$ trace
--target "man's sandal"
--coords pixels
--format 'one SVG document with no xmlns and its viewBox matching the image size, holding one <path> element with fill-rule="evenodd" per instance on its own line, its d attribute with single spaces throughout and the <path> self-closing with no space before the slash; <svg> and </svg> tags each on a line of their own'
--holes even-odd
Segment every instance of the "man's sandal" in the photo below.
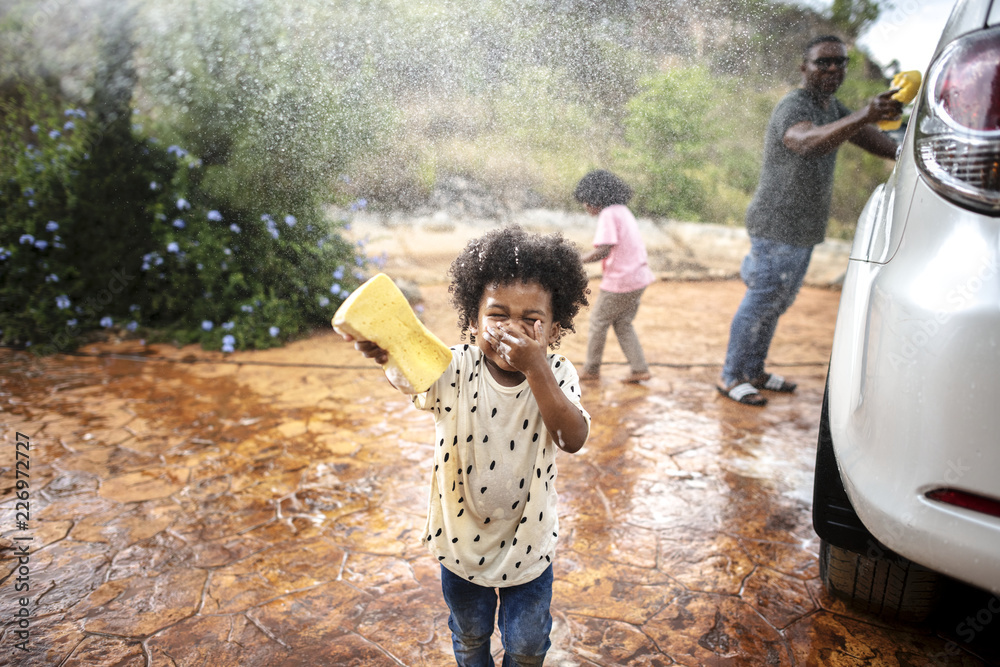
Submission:
<svg viewBox="0 0 1000 667">
<path fill-rule="evenodd" d="M 723 395 L 741 404 L 758 407 L 762 407 L 767 404 L 767 400 L 752 384 L 745 382 L 733 386 L 727 389 L 717 385 L 718 391 Z"/>
<path fill-rule="evenodd" d="M 797 383 L 787 382 L 781 375 L 770 373 L 766 373 L 750 383 L 756 388 L 782 393 L 793 393 L 797 387 Z"/>
</svg>

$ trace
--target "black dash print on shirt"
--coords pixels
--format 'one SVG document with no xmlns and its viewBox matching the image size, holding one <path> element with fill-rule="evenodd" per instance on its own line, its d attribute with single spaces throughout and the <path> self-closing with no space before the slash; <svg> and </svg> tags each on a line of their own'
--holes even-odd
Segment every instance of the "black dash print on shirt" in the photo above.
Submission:
<svg viewBox="0 0 1000 667">
<path fill-rule="evenodd" d="M 481 537 L 478 533 L 474 539 L 474 542 L 476 542 L 480 541 L 480 537 Z"/>
<path fill-rule="evenodd" d="M 444 462 L 447 462 L 449 459 L 450 453 L 446 453 L 444 456 Z"/>
<path fill-rule="evenodd" d="M 537 476 L 540 480 L 541 474 L 541 469 L 539 468 L 536 469 Z"/>
<path fill-rule="evenodd" d="M 457 502 L 460 504 L 464 502 L 464 497 L 460 497 L 459 501 Z"/>
<path fill-rule="evenodd" d="M 505 541 L 501 541 L 500 546 L 501 549 L 503 549 L 505 545 Z"/>
<path fill-rule="evenodd" d="M 490 523 L 490 519 L 491 520 L 488 516 L 484 521 L 484 524 L 486 524 Z"/>
<path fill-rule="evenodd" d="M 539 521 L 542 521 L 543 519 L 543 512 L 540 512 L 539 517 Z"/>
<path fill-rule="evenodd" d="M 468 578 L 469 581 L 472 581 L 474 579 L 474 575 L 469 575 Z"/>
<path fill-rule="evenodd" d="M 515 501 L 512 506 L 512 511 L 514 508 L 515 510 L 518 505 L 520 501 Z"/>
<path fill-rule="evenodd" d="M 561 361 L 556 361 L 555 365 L 554 363 L 554 368 L 559 368 L 561 364 Z"/>
<path fill-rule="evenodd" d="M 470 411 L 470 413 L 475 413 L 477 408 L 477 406 L 473 405 Z"/>
<path fill-rule="evenodd" d="M 490 465 L 490 470 L 494 470 L 495 468 L 496 462 L 497 461 L 493 460 Z"/>
<path fill-rule="evenodd" d="M 445 556 L 438 556 L 438 560 L 440 561 L 445 559 Z"/>
<path fill-rule="evenodd" d="M 488 488 L 485 486 L 481 488 L 481 494 L 484 494 Z"/>
<path fill-rule="evenodd" d="M 439 446 L 443 446 L 444 442 L 444 438 L 442 438 L 439 444 Z"/>
<path fill-rule="evenodd" d="M 455 437 L 454 435 L 453 446 L 457 445 L 458 438 L 457 434 Z"/>
<path fill-rule="evenodd" d="M 467 440 L 466 441 L 467 443 L 472 441 L 473 439 L 473 435 L 469 434 L 471 435 L 467 436 Z"/>
<path fill-rule="evenodd" d="M 516 546 L 517 542 L 517 538 L 515 537 L 512 542 L 512 546 Z"/>
<path fill-rule="evenodd" d="M 515 563 L 515 568 L 519 568 L 521 564 L 521 562 L 519 561 Z"/>
<path fill-rule="evenodd" d="M 435 537 L 440 536 L 442 532 L 443 529 L 439 528 L 435 534 Z"/>
<path fill-rule="evenodd" d="M 477 399 L 478 395 L 478 392 L 475 392 L 472 398 L 473 398 L 473 400 Z"/>
<path fill-rule="evenodd" d="M 565 381 L 566 380 L 561 380 L 558 386 L 561 387 L 564 385 Z"/>
<path fill-rule="evenodd" d="M 527 419 L 525 419 L 522 425 L 522 429 L 525 430 L 526 430 L 529 424 L 529 420 Z"/>
<path fill-rule="evenodd" d="M 522 392 L 518 392 L 515 397 L 515 399 L 518 399 L 520 396 Z"/>
<path fill-rule="evenodd" d="M 526 517 L 522 517 L 521 521 L 518 523 L 521 524 L 526 523 L 527 519 Z"/>
<path fill-rule="evenodd" d="M 434 469 L 434 470 L 436 473 L 439 469 L 439 465 L 437 464 L 435 464 Z"/>
<path fill-rule="evenodd" d="M 539 433 L 535 432 L 537 433 L 534 433 L 532 438 L 532 442 L 537 442 L 537 441 L 539 437 Z"/>
<path fill-rule="evenodd" d="M 433 538 L 433 536 L 432 535 L 428 535 L 426 539 L 428 542 L 432 540 Z"/>
<path fill-rule="evenodd" d="M 481 566 L 483 565 L 485 561 L 485 557 L 481 557 L 480 562 L 479 560 L 479 565 Z M 471 580 L 471 577 L 470 578 Z"/>
<path fill-rule="evenodd" d="M 551 558 L 547 555 L 546 554 L 545 559 L 546 561 L 551 562 Z"/>
<path fill-rule="evenodd" d="M 469 380 L 467 380 L 471 383 L 475 376 L 475 374 L 474 373 L 470 373 Z"/>
<path fill-rule="evenodd" d="M 457 515 L 457 518 L 462 516 L 464 513 L 464 508 L 462 508 Z"/>
<path fill-rule="evenodd" d="M 550 464 L 547 468 L 546 473 L 552 472 L 551 471 L 553 464 Z"/>
<path fill-rule="evenodd" d="M 455 537 L 451 540 L 453 544 L 458 542 L 458 538 L 456 537 Z M 456 562 L 458 562 L 457 560 Z"/>
<path fill-rule="evenodd" d="M 471 474 L 473 468 L 474 467 L 470 464 L 467 468 L 466 472 L 467 474 Z"/>
<path fill-rule="evenodd" d="M 516 441 L 512 440 L 510 442 L 510 447 L 511 451 L 513 451 L 515 447 L 515 442 Z"/>
<path fill-rule="evenodd" d="M 523 489 L 525 482 L 525 478 L 522 478 L 518 487 Z"/>
<path fill-rule="evenodd" d="M 454 492 L 456 488 L 456 483 L 457 482 L 453 481 L 453 485 L 452 490 Z"/>
<path fill-rule="evenodd" d="M 485 435 L 483 439 L 483 442 L 484 444 L 488 442 L 488 435 Z"/>
<path fill-rule="evenodd" d="M 502 578 L 505 582 L 507 578 L 507 574 L 503 574 L 502 577 Z"/>
<path fill-rule="evenodd" d="M 445 409 L 446 412 L 451 412 L 451 408 L 450 406 L 446 406 Z"/>
<path fill-rule="evenodd" d="M 497 412 L 497 408 L 493 408 L 492 412 L 491 413 L 491 417 L 495 417 L 495 416 Z"/>
<path fill-rule="evenodd" d="M 530 553 L 532 548 L 532 547 L 530 544 L 527 548 L 525 553 L 526 555 Z"/>
</svg>

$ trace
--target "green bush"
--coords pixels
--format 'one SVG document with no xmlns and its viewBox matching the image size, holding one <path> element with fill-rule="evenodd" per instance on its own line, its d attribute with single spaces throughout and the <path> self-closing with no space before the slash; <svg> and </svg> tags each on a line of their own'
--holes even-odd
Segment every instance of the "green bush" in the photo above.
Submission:
<svg viewBox="0 0 1000 667">
<path fill-rule="evenodd" d="M 201 161 L 176 145 L 167 147 L 141 133 L 141 126 L 122 116 L 98 123 L 96 114 L 77 109 L 62 110 L 40 91 L 26 92 L 21 103 L 8 102 L 4 108 L 0 136 L 4 158 L 0 168 L 0 330 L 3 344 L 29 346 L 41 353 L 71 350 L 94 331 L 109 330 L 225 350 L 270 347 L 318 326 L 327 326 L 336 307 L 357 284 L 367 263 L 323 216 L 317 206 L 296 211 L 260 208 L 227 201 L 221 204 L 202 187 L 206 172 Z"/>
</svg>

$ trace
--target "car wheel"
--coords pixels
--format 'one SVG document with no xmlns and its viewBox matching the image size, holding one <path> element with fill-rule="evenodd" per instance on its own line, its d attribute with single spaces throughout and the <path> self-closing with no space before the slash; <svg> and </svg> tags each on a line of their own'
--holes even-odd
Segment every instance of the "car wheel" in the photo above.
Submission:
<svg viewBox="0 0 1000 667">
<path fill-rule="evenodd" d="M 891 552 L 886 554 L 864 555 L 834 546 L 821 539 L 819 565 L 821 582 L 828 591 L 838 597 L 848 600 L 853 607 L 889 619 L 909 623 L 917 623 L 925 620 L 933 610 L 939 598 L 943 579 L 939 574 Z"/>
</svg>

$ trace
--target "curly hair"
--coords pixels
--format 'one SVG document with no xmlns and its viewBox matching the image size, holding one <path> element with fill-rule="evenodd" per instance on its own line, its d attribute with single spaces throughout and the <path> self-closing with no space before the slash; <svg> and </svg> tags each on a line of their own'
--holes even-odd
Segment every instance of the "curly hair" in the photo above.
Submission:
<svg viewBox="0 0 1000 667">
<path fill-rule="evenodd" d="M 591 205 L 601 209 L 614 205 L 626 205 L 633 195 L 632 189 L 620 178 L 608 170 L 595 170 L 586 174 L 578 183 L 574 191 L 574 197 L 578 202 Z"/>
<path fill-rule="evenodd" d="M 529 234 L 516 225 L 490 230 L 481 237 L 471 240 L 449 269 L 451 302 L 458 312 L 462 340 L 477 320 L 481 301 L 487 287 L 521 282 L 538 284 L 551 295 L 554 322 L 560 326 L 560 334 L 551 343 L 552 348 L 557 348 L 562 334 L 567 331 L 574 332 L 574 318 L 582 306 L 588 306 L 588 279 L 577 249 L 557 233 L 549 235 Z M 475 336 L 470 334 L 470 340 L 475 343 Z"/>
</svg>

